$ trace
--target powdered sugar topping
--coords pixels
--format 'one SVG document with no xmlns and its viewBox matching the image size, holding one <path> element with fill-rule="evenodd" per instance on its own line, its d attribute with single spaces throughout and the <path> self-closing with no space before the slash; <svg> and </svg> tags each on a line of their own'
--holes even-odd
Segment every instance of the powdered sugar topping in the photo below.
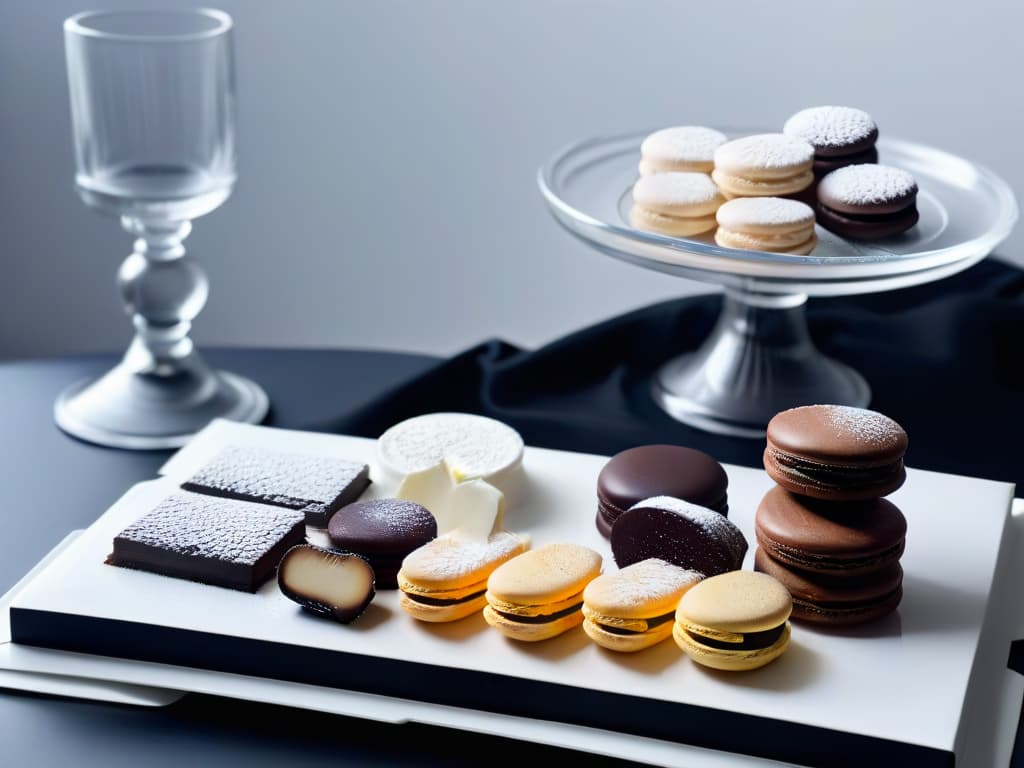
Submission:
<svg viewBox="0 0 1024 768">
<path fill-rule="evenodd" d="M 801 110 L 789 118 L 783 126 L 783 133 L 806 141 L 816 148 L 840 148 L 867 142 L 877 130 L 875 122 L 867 112 L 855 108 L 840 106 L 819 106 Z"/>
<path fill-rule="evenodd" d="M 584 594 L 584 601 L 591 597 L 597 602 L 609 602 L 613 600 L 618 606 L 639 607 L 653 601 L 677 594 L 681 589 L 704 578 L 704 575 L 697 571 L 680 567 L 659 558 L 649 558 L 628 566 L 616 572 L 604 575 L 590 584 Z"/>
<path fill-rule="evenodd" d="M 900 425 L 890 418 L 875 411 L 848 406 L 828 405 L 825 409 L 825 417 L 830 429 L 839 435 L 858 443 L 885 448 L 895 447 L 903 440 L 904 431 Z"/>
<path fill-rule="evenodd" d="M 528 539 L 508 531 L 500 531 L 491 535 L 487 541 L 462 537 L 456 531 L 441 536 L 412 552 L 403 560 L 402 569 L 406 576 L 417 581 L 445 582 L 455 580 L 480 571 L 481 578 L 486 578 L 488 566 L 500 564 L 523 550 Z"/>
<path fill-rule="evenodd" d="M 656 131 L 645 138 L 641 145 L 641 156 L 657 161 L 687 163 L 707 163 L 712 161 L 715 149 L 727 141 L 727 136 L 717 130 L 700 126 L 674 126 Z"/>
<path fill-rule="evenodd" d="M 709 537 L 721 542 L 733 552 L 745 552 L 748 546 L 745 538 L 739 528 L 724 515 L 716 511 L 669 496 L 658 496 L 646 499 L 633 505 L 630 509 L 641 507 L 651 507 L 679 514 L 701 529 Z"/>
<path fill-rule="evenodd" d="M 917 184 L 913 175 L 903 169 L 877 164 L 855 164 L 835 170 L 823 177 L 818 187 L 819 195 L 823 198 L 829 198 L 851 205 L 867 205 L 891 202 L 911 197 L 917 193 Z"/>
<path fill-rule="evenodd" d="M 781 170 L 792 168 L 796 170 L 811 163 L 814 157 L 814 149 L 807 141 L 780 133 L 768 133 L 751 135 L 730 141 L 718 147 L 714 154 L 714 161 L 716 168 L 732 172 L 741 172 L 759 168 Z"/>
<path fill-rule="evenodd" d="M 813 226 L 815 215 L 813 209 L 805 203 L 796 200 L 774 197 L 739 197 L 728 201 L 719 208 L 716 215 L 719 225 L 735 231 L 741 231 L 749 226 L 766 227 L 795 227 L 803 225 Z"/>
<path fill-rule="evenodd" d="M 642 177 L 636 183 L 633 188 L 633 198 L 636 203 L 645 207 L 658 206 L 691 206 L 711 203 L 722 199 L 718 187 L 707 174 L 694 172 L 665 172 Z"/>
</svg>

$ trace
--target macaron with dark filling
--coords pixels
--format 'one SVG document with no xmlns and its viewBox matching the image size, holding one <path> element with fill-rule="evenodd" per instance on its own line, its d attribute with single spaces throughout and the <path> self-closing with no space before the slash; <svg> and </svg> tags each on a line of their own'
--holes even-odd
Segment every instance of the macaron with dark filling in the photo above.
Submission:
<svg viewBox="0 0 1024 768">
<path fill-rule="evenodd" d="M 684 569 L 693 570 L 709 576 L 740 568 L 748 548 L 747 541 L 738 527 L 726 517 L 712 510 L 671 497 L 661 496 L 639 502 L 620 516 L 612 527 L 610 542 L 615 562 L 621 569 L 647 558 L 658 558 Z"/>
<path fill-rule="evenodd" d="M 688 447 L 666 444 L 639 445 L 612 456 L 599 473 L 597 484 L 598 506 L 596 524 L 601 534 L 608 539 L 613 523 L 621 514 L 639 501 L 656 496 L 669 496 L 714 510 L 723 515 L 728 513 L 728 477 L 722 465 L 707 453 Z"/>
<path fill-rule="evenodd" d="M 774 577 L 787 588 L 793 599 L 792 619 L 818 625 L 837 626 L 861 624 L 881 619 L 897 608 L 902 598 L 903 569 L 897 561 L 880 569 L 860 575 L 850 574 L 835 576 L 804 571 L 790 567 L 770 557 L 763 548 L 758 547 L 754 557 L 756 570 Z"/>
<path fill-rule="evenodd" d="M 378 498 L 348 504 L 337 511 L 328 524 L 328 534 L 332 547 L 364 556 L 369 562 L 376 576 L 375 584 L 378 589 L 398 589 L 397 575 L 403 559 L 413 551 L 437 537 L 436 519 L 426 508 L 413 502 L 395 498 Z"/>
<path fill-rule="evenodd" d="M 916 203 L 918 186 L 913 175 L 902 169 L 876 164 L 857 164 L 843 167 L 829 173 L 822 178 L 817 188 L 818 209 L 817 220 L 820 225 L 841 237 L 856 240 L 871 241 L 896 236 L 912 228 L 918 221 L 919 215 Z"/>
<path fill-rule="evenodd" d="M 874 119 L 864 110 L 843 106 L 826 105 L 806 108 L 792 115 L 783 126 L 783 134 L 807 141 L 814 149 L 813 173 L 819 179 L 830 172 L 847 165 L 877 163 L 878 155 L 876 144 L 879 132 Z"/>
<path fill-rule="evenodd" d="M 821 404 L 797 407 L 777 413 L 768 423 L 763 461 L 767 473 L 777 484 L 794 493 L 832 501 L 855 501 L 883 497 L 897 490 L 905 481 L 904 455 L 908 445 L 908 435 L 896 421 L 876 411 L 846 406 Z"/>
<path fill-rule="evenodd" d="M 755 513 L 755 534 L 758 544 L 773 558 L 790 567 L 821 574 L 857 577 L 887 569 L 899 560 L 905 549 L 907 522 L 901 511 L 887 499 L 879 498 L 861 502 L 841 503 L 819 500 L 790 493 L 780 486 L 775 486 L 764 495 Z"/>
<path fill-rule="evenodd" d="M 792 598 L 784 585 L 769 575 L 752 571 L 738 570 L 704 579 L 684 594 L 676 610 L 673 635 L 676 642 L 695 662 L 711 668 L 730 671 L 745 671 L 762 667 L 782 656 L 788 647 L 791 633 L 789 619 L 792 609 Z"/>
</svg>

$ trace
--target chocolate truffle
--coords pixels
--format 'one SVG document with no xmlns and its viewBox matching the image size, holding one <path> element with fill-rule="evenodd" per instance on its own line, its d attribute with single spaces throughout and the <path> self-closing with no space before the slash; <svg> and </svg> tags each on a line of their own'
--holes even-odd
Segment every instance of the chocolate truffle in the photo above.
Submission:
<svg viewBox="0 0 1024 768">
<path fill-rule="evenodd" d="M 437 537 L 436 520 L 426 508 L 416 503 L 395 498 L 381 498 L 356 502 L 341 508 L 332 518 L 328 526 L 328 534 L 332 547 L 342 551 L 357 553 L 366 557 L 373 569 L 377 588 L 394 589 L 398 588 L 397 575 L 404 558 L 414 550 Z"/>
<path fill-rule="evenodd" d="M 312 613 L 347 624 L 359 617 L 374 598 L 375 575 L 368 561 L 359 555 L 332 551 L 307 544 L 300 544 L 290 549 L 283 557 L 278 568 L 278 582 L 281 593 Z"/>
</svg>

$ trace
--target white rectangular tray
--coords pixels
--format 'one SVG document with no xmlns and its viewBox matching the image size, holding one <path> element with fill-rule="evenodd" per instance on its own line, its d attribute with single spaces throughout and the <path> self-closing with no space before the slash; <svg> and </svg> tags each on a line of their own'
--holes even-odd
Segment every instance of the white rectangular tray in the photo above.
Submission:
<svg viewBox="0 0 1024 768">
<path fill-rule="evenodd" d="M 578 630 L 545 643 L 525 645 L 506 640 L 477 617 L 449 625 L 424 625 L 401 613 L 395 592 L 381 591 L 360 621 L 346 627 L 305 614 L 269 584 L 254 595 L 103 565 L 114 535 L 168 493 L 221 446 L 231 442 L 324 453 L 370 462 L 373 482 L 367 496 L 393 493 L 373 466 L 373 440 L 277 430 L 217 422 L 179 452 L 163 469 L 164 477 L 135 486 L 13 598 L 12 626 L 21 665 L 72 675 L 89 665 L 88 677 L 234 695 L 350 714 L 361 714 L 367 701 L 390 702 L 402 718 L 479 730 L 500 733 L 599 752 L 634 756 L 636 743 L 650 743 L 660 765 L 694 752 L 689 743 L 806 764 L 862 764 L 867 759 L 912 758 L 917 763 L 988 765 L 1012 732 L 1020 702 L 1017 676 L 1006 671 L 1007 651 L 1019 624 L 1019 607 L 1001 593 L 1003 582 L 1019 578 L 1019 543 L 1008 522 L 1014 489 L 1010 485 L 910 469 L 906 485 L 891 498 L 908 516 L 905 598 L 898 612 L 882 622 L 855 630 L 823 631 L 794 624 L 792 648 L 777 662 L 751 674 L 729 675 L 697 667 L 670 641 L 637 655 L 615 655 L 597 648 Z M 607 457 L 527 448 L 528 493 L 505 517 L 508 528 L 530 533 L 535 544 L 567 539 L 594 547 L 615 567 L 607 543 L 594 528 L 596 476 Z M 762 470 L 728 466 L 730 515 L 753 545 L 753 512 L 771 482 Z M 64 649 L 60 651 L 24 647 L 30 643 Z M 363 716 L 376 717 L 388 708 L 376 707 Z M 823 744 L 832 744 L 836 753 L 818 753 Z M 715 733 L 731 735 L 728 744 L 716 740 Z M 812 747 L 795 752 L 794 740 Z"/>
</svg>

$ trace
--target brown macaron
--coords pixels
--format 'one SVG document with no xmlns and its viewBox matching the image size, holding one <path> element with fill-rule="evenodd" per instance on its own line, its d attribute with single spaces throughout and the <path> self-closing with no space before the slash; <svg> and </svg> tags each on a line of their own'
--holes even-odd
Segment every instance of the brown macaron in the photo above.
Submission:
<svg viewBox="0 0 1024 768">
<path fill-rule="evenodd" d="M 767 474 L 780 485 L 793 493 L 834 501 L 858 501 L 886 496 L 901 487 L 906 477 L 903 459 L 908 445 L 908 436 L 899 424 L 883 414 L 866 409 L 836 405 L 808 405 L 779 412 L 768 422 L 763 460 Z"/>
<path fill-rule="evenodd" d="M 821 226 L 844 238 L 866 241 L 873 241 L 898 235 L 912 228 L 918 221 L 919 215 L 916 203 L 918 187 L 913 175 L 903 169 L 871 163 L 862 163 L 842 167 L 822 177 L 816 191 L 818 201 L 817 220 Z"/>
<path fill-rule="evenodd" d="M 755 570 L 770 575 L 782 583 L 790 591 L 793 602 L 792 619 L 818 625 L 841 626 L 866 623 L 884 617 L 897 608 L 902 598 L 903 571 L 899 563 L 892 563 L 881 570 L 855 577 L 836 577 L 808 572 L 790 568 L 769 556 L 763 548 L 757 547 L 754 558 Z"/>
<path fill-rule="evenodd" d="M 611 527 L 623 512 L 642 500 L 657 496 L 669 496 L 712 509 L 725 516 L 728 512 L 727 492 L 728 478 L 723 466 L 711 456 L 699 450 L 683 446 L 667 444 L 640 445 L 612 456 L 599 473 L 597 483 L 598 508 L 596 522 L 599 532 L 606 538 L 610 537 Z"/>
<path fill-rule="evenodd" d="M 839 503 L 818 500 L 790 493 L 780 486 L 776 486 L 765 494 L 755 513 L 755 535 L 758 543 L 772 558 L 792 567 L 811 572 L 840 576 L 859 576 L 884 570 L 899 560 L 905 548 L 907 522 L 901 511 L 887 499 L 875 499 L 863 502 Z"/>
</svg>

